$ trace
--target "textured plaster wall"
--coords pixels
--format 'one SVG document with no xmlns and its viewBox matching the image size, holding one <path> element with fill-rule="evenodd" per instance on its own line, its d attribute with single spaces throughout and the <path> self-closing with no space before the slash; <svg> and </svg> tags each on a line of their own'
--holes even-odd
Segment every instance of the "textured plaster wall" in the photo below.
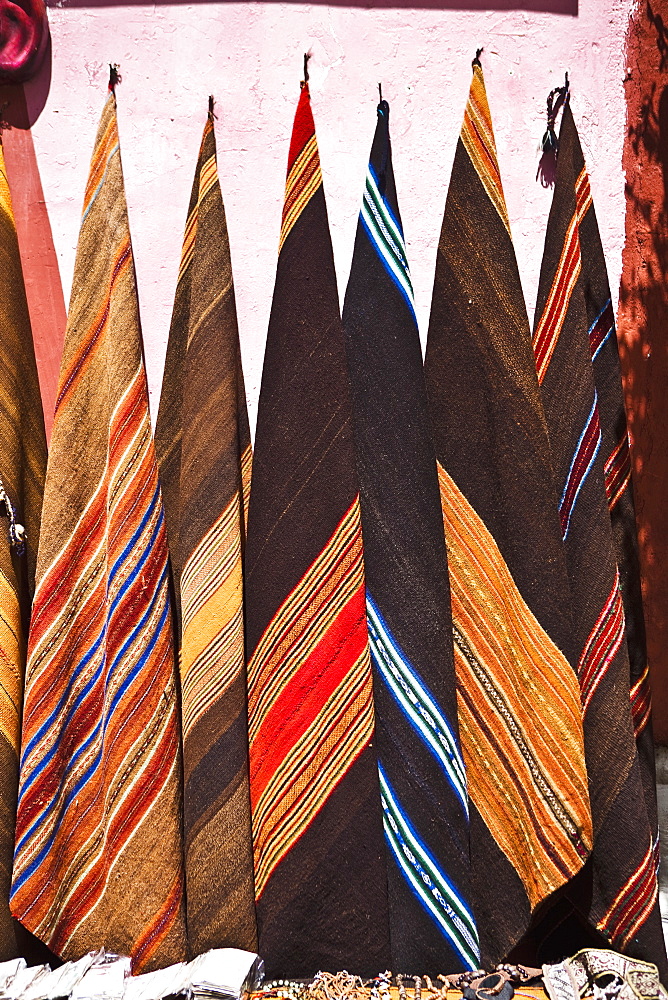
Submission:
<svg viewBox="0 0 668 1000">
<path fill-rule="evenodd" d="M 624 196 L 621 164 L 624 133 L 624 42 L 632 0 L 529 0 L 535 10 L 479 10 L 480 0 L 423 1 L 423 8 L 386 6 L 385 0 L 367 7 L 269 2 L 241 2 L 74 6 L 87 0 L 67 0 L 50 8 L 53 60 L 50 94 L 32 133 L 67 302 L 71 281 L 82 197 L 97 121 L 105 96 L 109 62 L 119 62 L 123 81 L 118 90 L 121 141 L 153 409 L 155 415 L 189 191 L 209 92 L 217 97 L 219 167 L 230 232 L 242 346 L 252 423 L 255 414 L 275 266 L 289 134 L 298 95 L 303 51 L 312 49 L 311 87 L 341 295 L 345 290 L 367 157 L 374 128 L 378 80 L 390 105 L 396 176 L 422 335 L 426 333 L 437 242 L 453 156 L 470 79 L 470 63 L 477 46 L 484 46 L 483 61 L 509 210 L 529 312 L 533 310 L 550 195 L 535 179 L 547 92 L 570 73 L 575 117 L 583 140 L 616 299 L 624 234 Z M 498 7 L 512 6 L 507 0 L 489 0 Z M 37 101 L 29 87 L 28 103 Z"/>
</svg>

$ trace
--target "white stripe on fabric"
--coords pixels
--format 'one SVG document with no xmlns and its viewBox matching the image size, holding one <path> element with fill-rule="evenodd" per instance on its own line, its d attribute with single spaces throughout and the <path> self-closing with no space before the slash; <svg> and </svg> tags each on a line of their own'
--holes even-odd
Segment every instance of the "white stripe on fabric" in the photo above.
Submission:
<svg viewBox="0 0 668 1000">
<path fill-rule="evenodd" d="M 366 593 L 367 623 L 372 656 L 388 687 L 411 724 L 422 738 L 445 772 L 445 776 L 457 795 L 468 817 L 468 799 L 465 767 L 455 735 L 438 705 L 399 649 L 370 594 Z"/>
</svg>

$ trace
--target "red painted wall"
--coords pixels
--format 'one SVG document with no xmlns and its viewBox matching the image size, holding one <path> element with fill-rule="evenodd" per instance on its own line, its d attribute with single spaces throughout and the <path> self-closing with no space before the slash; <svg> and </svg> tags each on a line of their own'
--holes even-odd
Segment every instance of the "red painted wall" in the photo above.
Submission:
<svg viewBox="0 0 668 1000">
<path fill-rule="evenodd" d="M 633 456 L 634 484 L 643 576 L 643 587 L 654 702 L 654 732 L 657 743 L 668 744 L 668 255 L 668 0 L 642 1 L 630 22 L 627 43 L 627 130 L 623 163 L 626 179 L 626 237 L 620 293 L 618 328 Z"/>
</svg>

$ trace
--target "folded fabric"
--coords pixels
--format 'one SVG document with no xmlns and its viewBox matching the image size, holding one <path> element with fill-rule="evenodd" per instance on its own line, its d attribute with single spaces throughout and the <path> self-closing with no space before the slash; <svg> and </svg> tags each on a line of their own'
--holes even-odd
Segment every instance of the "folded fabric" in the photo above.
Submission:
<svg viewBox="0 0 668 1000">
<path fill-rule="evenodd" d="M 367 620 L 374 673 L 376 736 L 388 861 L 392 968 L 429 970 L 434 976 L 443 969 L 474 969 L 481 963 L 477 931 L 469 903 L 469 839 L 466 777 L 459 744 L 447 565 L 437 472 L 429 422 L 421 349 L 393 172 L 389 128 L 389 104 L 381 100 L 343 312 L 352 396 L 364 546 Z"/>
<path fill-rule="evenodd" d="M 591 850 L 591 829 L 579 693 L 571 640 L 570 602 L 549 446 L 532 353 L 529 328 L 505 204 L 481 65 L 475 60 L 471 88 L 453 168 L 439 244 L 425 365 L 427 389 L 437 457 L 449 568 L 461 738 L 470 795 L 472 903 L 480 937 L 482 963 L 486 968 L 502 960 L 528 928 L 533 912 L 582 868 Z"/>
<path fill-rule="evenodd" d="M 568 893 L 577 907 L 616 948 L 657 964 L 663 972 L 668 972 L 658 901 L 658 842 L 655 838 L 656 809 L 648 811 L 641 766 L 636 746 L 630 696 L 631 679 L 623 602 L 606 487 L 606 453 L 602 448 L 601 422 L 592 356 L 590 326 L 578 226 L 591 198 L 568 101 L 561 131 L 555 190 L 549 218 L 539 285 L 533 343 L 558 490 L 560 522 L 570 586 L 574 640 L 577 645 L 577 667 L 583 713 L 587 767 L 594 834 L 594 846 L 591 869 Z M 609 428 L 605 446 L 611 448 Z"/>
<path fill-rule="evenodd" d="M 86 189 L 47 474 L 27 668 L 15 858 L 11 901 L 12 913 L 59 956 L 72 959 L 100 947 L 131 956 L 137 971 L 185 957 L 186 943 L 183 898 L 179 732 L 164 517 L 151 431 L 132 253 L 120 158 L 115 95 L 111 92 L 102 113 Z"/>
<path fill-rule="evenodd" d="M 242 558 L 251 468 L 251 450 L 227 229 L 217 170 L 212 111 L 205 124 L 188 213 L 156 429 L 156 442 L 176 600 L 183 729 L 185 862 L 188 940 L 192 955 L 225 944 L 255 950 L 256 941 L 248 766 Z"/>
<path fill-rule="evenodd" d="M 378 773 L 372 740 L 374 732 L 372 678 L 366 626 L 362 538 L 344 339 L 316 138 L 307 83 L 303 84 L 290 146 L 278 265 L 264 362 L 255 444 L 246 554 L 246 631 L 248 666 L 250 776 L 259 948 L 270 976 L 309 976 L 321 968 L 347 967 L 371 976 L 390 961 L 386 874 Z"/>
</svg>

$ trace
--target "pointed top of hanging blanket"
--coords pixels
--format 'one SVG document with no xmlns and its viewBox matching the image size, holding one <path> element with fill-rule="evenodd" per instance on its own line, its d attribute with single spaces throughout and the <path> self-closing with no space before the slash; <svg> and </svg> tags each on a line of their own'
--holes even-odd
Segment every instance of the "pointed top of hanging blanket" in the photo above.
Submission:
<svg viewBox="0 0 668 1000">
<path fill-rule="evenodd" d="M 117 85 L 122 82 L 122 78 L 119 72 L 120 66 L 117 64 L 111 64 L 110 62 L 109 67 L 110 72 L 108 88 L 111 93 L 115 95 L 115 90 Z"/>
<path fill-rule="evenodd" d="M 537 180 L 539 176 L 543 187 L 553 187 L 556 174 L 556 163 L 559 143 L 555 128 L 556 119 L 559 112 L 566 104 L 570 96 L 568 75 L 566 71 L 564 85 L 553 89 L 548 95 L 546 104 L 547 118 L 547 127 L 541 141 L 542 153 L 537 173 Z"/>
</svg>

